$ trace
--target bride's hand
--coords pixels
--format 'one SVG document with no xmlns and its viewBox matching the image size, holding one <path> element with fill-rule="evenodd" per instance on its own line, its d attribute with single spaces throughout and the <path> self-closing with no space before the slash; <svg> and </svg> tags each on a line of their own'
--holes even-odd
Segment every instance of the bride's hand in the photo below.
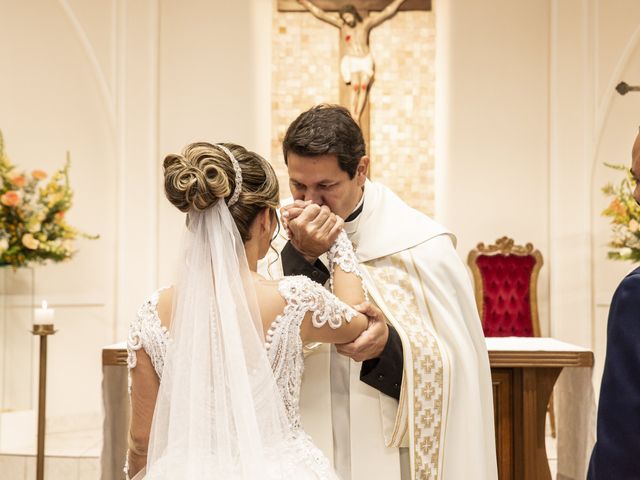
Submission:
<svg viewBox="0 0 640 480">
<path fill-rule="evenodd" d="M 314 203 L 305 207 L 301 213 L 295 218 L 288 221 L 288 231 L 291 242 L 296 250 L 302 254 L 310 263 L 314 263 L 316 259 L 329 250 L 331 246 L 335 241 L 343 227 L 344 221 L 338 216 L 331 212 L 327 206 L 319 206 Z"/>
<path fill-rule="evenodd" d="M 288 226 L 288 222 L 296 218 L 303 212 L 304 208 L 312 203 L 311 201 L 296 200 L 292 203 L 284 206 L 280 208 L 280 214 L 283 226 L 287 232 L 290 237 L 291 234 Z"/>
</svg>

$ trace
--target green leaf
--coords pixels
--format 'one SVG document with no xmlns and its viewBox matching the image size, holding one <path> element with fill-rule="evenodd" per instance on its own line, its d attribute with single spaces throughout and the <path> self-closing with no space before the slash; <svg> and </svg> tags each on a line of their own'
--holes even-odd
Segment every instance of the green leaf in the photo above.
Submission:
<svg viewBox="0 0 640 480">
<path fill-rule="evenodd" d="M 605 162 L 604 161 L 604 165 L 609 168 L 617 170 L 626 171 L 628 170 L 628 166 L 619 164 L 612 164 Z"/>
</svg>

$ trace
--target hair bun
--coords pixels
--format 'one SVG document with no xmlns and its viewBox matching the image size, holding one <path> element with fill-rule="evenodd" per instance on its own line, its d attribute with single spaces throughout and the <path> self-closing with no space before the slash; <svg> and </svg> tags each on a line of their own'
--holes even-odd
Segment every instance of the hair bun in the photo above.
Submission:
<svg viewBox="0 0 640 480">
<path fill-rule="evenodd" d="M 224 198 L 230 194 L 229 180 L 223 167 L 216 164 L 214 159 L 208 156 L 194 155 L 191 159 L 182 155 L 170 154 L 165 159 L 163 164 L 165 177 L 165 193 L 170 202 L 180 210 L 187 213 L 190 209 L 204 210 L 216 203 L 220 198 Z M 192 152 L 185 152 L 189 157 Z"/>
</svg>

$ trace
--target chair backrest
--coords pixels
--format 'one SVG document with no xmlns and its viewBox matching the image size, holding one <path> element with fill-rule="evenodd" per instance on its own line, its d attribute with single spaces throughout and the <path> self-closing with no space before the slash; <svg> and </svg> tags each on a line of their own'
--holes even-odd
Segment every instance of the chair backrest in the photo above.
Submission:
<svg viewBox="0 0 640 480">
<path fill-rule="evenodd" d="M 490 337 L 515 336 L 531 337 L 540 335 L 540 331 L 537 302 L 537 279 L 543 260 L 541 253 L 529 242 L 524 246 L 515 245 L 513 239 L 502 237 L 493 245 L 486 246 L 482 242 L 468 254 L 468 263 L 472 271 L 474 279 L 476 300 L 485 336 Z"/>
</svg>

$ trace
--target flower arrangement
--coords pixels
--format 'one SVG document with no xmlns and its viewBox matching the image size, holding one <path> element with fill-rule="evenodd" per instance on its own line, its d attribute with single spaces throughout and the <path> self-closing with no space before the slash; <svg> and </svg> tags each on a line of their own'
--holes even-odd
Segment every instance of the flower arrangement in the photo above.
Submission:
<svg viewBox="0 0 640 480">
<path fill-rule="evenodd" d="M 99 237 L 80 232 L 65 221 L 65 214 L 72 205 L 73 193 L 69 185 L 68 173 L 70 165 L 68 157 L 64 167 L 54 173 L 47 182 L 48 174 L 41 170 L 34 170 L 30 173 L 18 170 L 9 160 L 5 152 L 3 138 L 0 131 L 0 266 L 24 267 L 34 263 L 44 263 L 48 261 L 60 262 L 71 258 L 75 251 L 74 240 L 78 237 L 94 239 Z"/>
<path fill-rule="evenodd" d="M 618 260 L 630 260 L 634 262 L 640 262 L 640 207 L 633 197 L 633 191 L 635 187 L 635 182 L 628 168 L 622 165 L 616 165 L 604 164 L 610 168 L 626 172 L 625 176 L 618 185 L 608 184 L 604 186 L 602 190 L 604 194 L 612 198 L 608 207 L 602 212 L 603 216 L 610 217 L 613 233 L 613 238 L 607 245 L 612 248 L 608 253 L 608 258 Z"/>
</svg>

